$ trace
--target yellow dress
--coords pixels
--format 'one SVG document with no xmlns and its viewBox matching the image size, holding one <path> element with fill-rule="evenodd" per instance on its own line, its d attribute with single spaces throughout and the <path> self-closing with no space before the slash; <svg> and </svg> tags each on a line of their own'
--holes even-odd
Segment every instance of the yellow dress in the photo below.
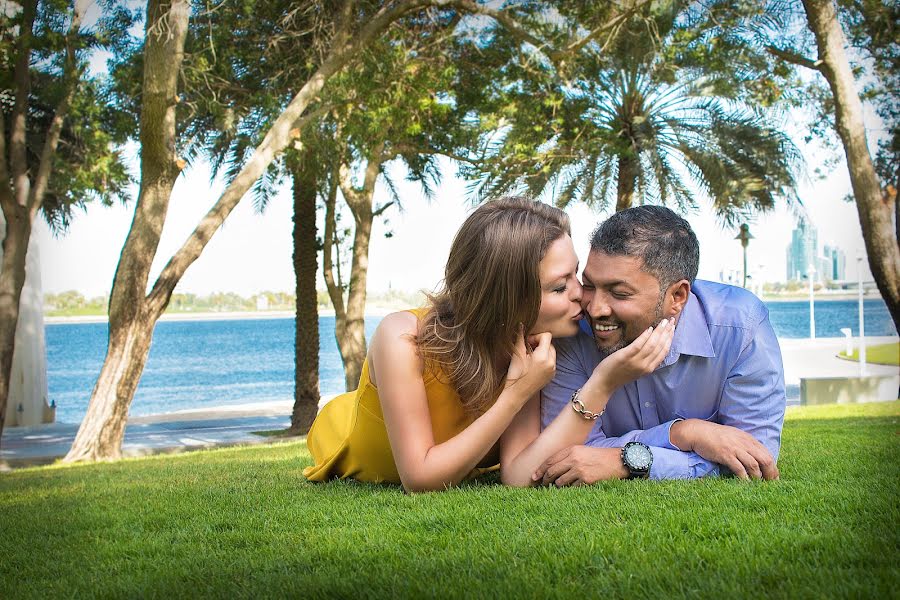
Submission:
<svg viewBox="0 0 900 600">
<path fill-rule="evenodd" d="M 324 406 L 314 421 L 308 434 L 307 443 L 315 465 L 305 468 L 303 474 L 309 481 L 325 481 L 335 478 L 350 478 L 361 481 L 379 483 L 383 482 L 400 483 L 399 477 L 383 419 L 377 387 L 370 380 L 368 358 L 364 363 L 358 389 L 338 396 Z M 461 432 L 473 421 L 473 417 L 466 413 L 458 395 L 440 371 L 436 373 L 427 367 L 423 377 L 435 443 L 440 444 Z M 469 476 L 475 476 L 489 470 L 496 470 L 497 456 L 493 450 L 482 462 L 490 467 L 475 469 Z M 424 315 L 424 309 L 410 311 L 420 318 Z"/>
</svg>

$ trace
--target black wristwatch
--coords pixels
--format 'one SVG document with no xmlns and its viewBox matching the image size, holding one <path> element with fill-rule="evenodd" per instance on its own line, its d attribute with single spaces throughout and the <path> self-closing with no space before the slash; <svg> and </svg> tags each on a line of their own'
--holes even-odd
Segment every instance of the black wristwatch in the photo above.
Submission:
<svg viewBox="0 0 900 600">
<path fill-rule="evenodd" d="M 642 478 L 648 478 L 653 460 L 653 455 L 650 447 L 643 443 L 639 442 L 628 442 L 622 449 L 621 453 L 623 464 L 629 472 L 629 479 Z"/>
</svg>

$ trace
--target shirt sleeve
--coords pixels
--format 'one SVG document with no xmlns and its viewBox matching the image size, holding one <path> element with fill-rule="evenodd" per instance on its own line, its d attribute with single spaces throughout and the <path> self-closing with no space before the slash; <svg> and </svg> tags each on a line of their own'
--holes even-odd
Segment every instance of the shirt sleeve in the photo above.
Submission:
<svg viewBox="0 0 900 600">
<path fill-rule="evenodd" d="M 645 430 L 633 430 L 621 436 L 613 437 L 605 436 L 601 428 L 595 429 L 585 444 L 592 447 L 621 447 L 632 441 L 638 441 L 650 446 L 653 457 L 649 478 L 657 480 L 674 479 L 690 479 L 721 474 L 719 465 L 706 460 L 696 453 L 682 451 L 671 443 L 670 436 L 671 426 L 680 419 L 676 419 Z"/>
<path fill-rule="evenodd" d="M 768 318 L 767 310 L 758 326 L 749 333 L 749 338 L 738 359 L 725 381 L 719 411 L 715 418 L 718 423 L 735 427 L 749 433 L 767 448 L 776 461 L 779 455 L 786 400 L 782 357 L 776 336 Z"/>
</svg>

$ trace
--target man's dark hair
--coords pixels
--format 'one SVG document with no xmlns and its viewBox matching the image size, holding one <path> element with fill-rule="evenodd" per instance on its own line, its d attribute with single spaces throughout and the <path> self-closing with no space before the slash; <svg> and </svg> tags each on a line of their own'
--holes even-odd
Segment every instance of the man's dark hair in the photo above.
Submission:
<svg viewBox="0 0 900 600">
<path fill-rule="evenodd" d="M 663 289 L 676 282 L 686 278 L 692 285 L 697 274 L 699 262 L 699 243 L 688 222 L 668 208 L 652 205 L 644 205 L 630 208 L 614 214 L 595 229 L 591 237 L 591 251 L 599 251 L 612 256 L 640 257 L 643 261 L 643 270 L 656 277 Z"/>
</svg>

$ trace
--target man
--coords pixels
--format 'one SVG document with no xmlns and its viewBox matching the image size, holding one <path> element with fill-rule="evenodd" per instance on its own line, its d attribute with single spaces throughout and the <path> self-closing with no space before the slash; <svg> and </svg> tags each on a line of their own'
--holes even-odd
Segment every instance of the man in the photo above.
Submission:
<svg viewBox="0 0 900 600">
<path fill-rule="evenodd" d="M 584 445 L 565 449 L 548 459 L 534 474 L 534 479 L 558 485 L 588 484 L 611 478 L 648 477 L 652 479 L 693 478 L 730 472 L 741 478 L 775 479 L 785 405 L 784 378 L 780 350 L 764 304 L 744 289 L 695 279 L 699 261 L 699 242 L 687 222 L 666 207 L 642 206 L 619 212 L 600 225 L 592 235 L 590 254 L 583 272 L 583 330 L 575 337 L 555 340 L 558 367 L 554 379 L 542 392 L 542 427 L 546 427 L 560 411 L 581 407 L 592 388 L 591 374 L 602 359 L 636 339 L 645 329 L 673 316 L 677 323 L 670 351 L 657 370 L 614 392 Z"/>
</svg>

